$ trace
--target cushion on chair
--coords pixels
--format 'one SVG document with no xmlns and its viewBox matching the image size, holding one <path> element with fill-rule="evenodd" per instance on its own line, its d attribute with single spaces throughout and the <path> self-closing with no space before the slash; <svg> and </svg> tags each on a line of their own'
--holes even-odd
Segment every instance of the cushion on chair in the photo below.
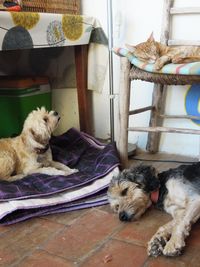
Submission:
<svg viewBox="0 0 200 267">
<path fill-rule="evenodd" d="M 154 64 L 147 63 L 142 61 L 135 57 L 133 55 L 129 50 L 122 48 L 113 48 L 113 52 L 118 55 L 121 56 L 127 57 L 128 59 L 131 63 L 132 64 L 138 68 L 139 68 L 148 72 L 156 73 L 171 74 L 193 75 L 200 75 L 200 62 L 187 63 L 181 64 L 173 64 L 171 63 L 164 66 L 161 70 L 157 71 L 153 70 Z"/>
</svg>

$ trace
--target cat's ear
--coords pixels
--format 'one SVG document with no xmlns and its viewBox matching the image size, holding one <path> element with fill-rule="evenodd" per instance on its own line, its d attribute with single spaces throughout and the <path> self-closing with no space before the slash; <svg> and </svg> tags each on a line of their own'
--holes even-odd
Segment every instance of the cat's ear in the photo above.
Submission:
<svg viewBox="0 0 200 267">
<path fill-rule="evenodd" d="M 156 41 L 154 39 L 153 32 L 152 32 L 147 41 L 151 41 L 149 42 Z"/>
<path fill-rule="evenodd" d="M 135 46 L 127 44 L 125 44 L 126 48 L 131 52 L 134 53 L 135 49 Z"/>
</svg>

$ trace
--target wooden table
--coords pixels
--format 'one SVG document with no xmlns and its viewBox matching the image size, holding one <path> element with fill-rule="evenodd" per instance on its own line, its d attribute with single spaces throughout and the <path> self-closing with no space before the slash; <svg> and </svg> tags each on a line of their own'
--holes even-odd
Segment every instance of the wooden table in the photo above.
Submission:
<svg viewBox="0 0 200 267">
<path fill-rule="evenodd" d="M 0 11 L 0 50 L 8 50 L 27 49 L 51 47 L 70 46 L 74 46 L 75 50 L 75 54 L 76 76 L 77 84 L 78 102 L 79 112 L 80 130 L 91 134 L 89 103 L 88 102 L 87 77 L 88 45 L 90 41 L 90 37 L 96 23 L 96 18 L 91 17 L 76 15 L 46 13 L 24 12 L 12 12 Z"/>
</svg>

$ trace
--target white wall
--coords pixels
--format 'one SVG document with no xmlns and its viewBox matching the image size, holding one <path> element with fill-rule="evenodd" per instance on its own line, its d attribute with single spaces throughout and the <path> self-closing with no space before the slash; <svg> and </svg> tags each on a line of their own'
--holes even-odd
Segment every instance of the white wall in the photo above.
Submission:
<svg viewBox="0 0 200 267">
<path fill-rule="evenodd" d="M 147 39 L 147 38 L 153 30 L 155 39 L 159 40 L 161 27 L 163 6 L 163 0 L 155 0 L 151 1 L 147 0 L 113 0 L 113 30 L 114 46 L 124 46 L 125 43 L 136 44 Z M 170 134 L 162 134 L 160 147 L 160 151 L 185 155 L 197 156 L 199 153 L 199 137 L 194 135 Z M 96 135 L 103 138 L 109 134 L 109 93 L 108 83 L 106 83 L 102 95 L 95 94 L 93 106 L 95 113 L 95 121 Z M 190 17 L 186 16 L 182 17 L 179 16 L 173 20 L 173 37 L 180 39 L 198 39 L 200 35 L 200 20 L 199 16 Z M 186 114 L 184 103 L 185 101 L 185 95 L 188 87 L 179 86 L 175 87 L 174 86 L 169 88 L 167 96 L 166 114 Z M 136 108 L 145 106 L 151 104 L 152 84 L 146 82 L 136 81 L 132 83 L 131 102 L 131 108 Z M 106 0 L 83 0 L 83 14 L 97 17 L 107 33 Z M 129 142 L 134 143 L 136 142 L 140 148 L 145 149 L 147 137 L 147 133 L 132 133 L 129 134 Z M 195 124 L 191 121 L 165 120 L 164 125 L 172 127 L 185 127 L 199 129 L 199 125 Z M 119 89 L 119 58 L 114 55 L 114 83 L 116 110 L 118 97 L 117 96 Z M 147 112 L 130 119 L 130 125 L 144 126 L 148 126 L 149 118 L 149 113 Z M 175 6 L 188 6 L 188 0 L 175 0 Z M 200 4 L 198 0 L 189 0 L 189 6 Z M 102 116 L 102 110 L 105 110 L 105 106 L 107 111 L 107 116 Z M 104 104 L 102 108 L 102 101 Z"/>
</svg>

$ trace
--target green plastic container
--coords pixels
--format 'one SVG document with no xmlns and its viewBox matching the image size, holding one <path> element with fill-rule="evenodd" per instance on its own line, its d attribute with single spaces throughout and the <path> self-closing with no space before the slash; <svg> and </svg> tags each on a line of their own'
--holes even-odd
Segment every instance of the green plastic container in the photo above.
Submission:
<svg viewBox="0 0 200 267">
<path fill-rule="evenodd" d="M 39 107 L 45 106 L 47 110 L 51 110 L 51 92 L 49 84 L 43 85 L 34 85 L 28 88 L 0 88 L 0 138 L 5 137 L 12 137 L 20 134 L 22 130 L 24 121 L 29 113 L 33 110 Z"/>
</svg>

